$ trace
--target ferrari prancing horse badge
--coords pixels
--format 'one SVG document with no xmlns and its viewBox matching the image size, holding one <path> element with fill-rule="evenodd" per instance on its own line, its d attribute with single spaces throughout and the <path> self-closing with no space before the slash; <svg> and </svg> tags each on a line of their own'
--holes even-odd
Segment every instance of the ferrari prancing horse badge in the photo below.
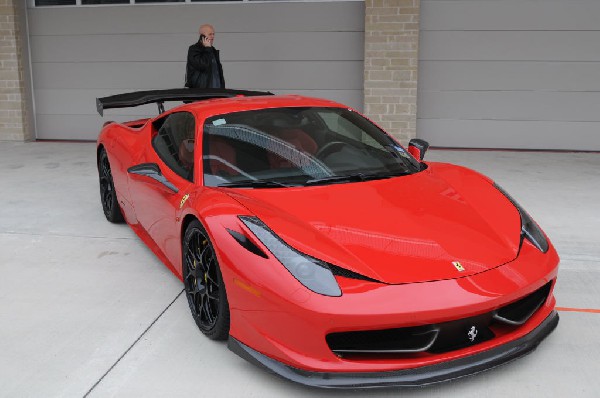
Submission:
<svg viewBox="0 0 600 398">
<path fill-rule="evenodd" d="M 463 272 L 465 270 L 463 266 L 457 261 L 456 261 L 452 262 L 452 263 L 459 272 Z"/>
<path fill-rule="evenodd" d="M 187 194 L 183 196 L 180 203 L 180 209 L 182 208 L 184 204 L 187 200 L 189 198 L 189 194 Z"/>
</svg>

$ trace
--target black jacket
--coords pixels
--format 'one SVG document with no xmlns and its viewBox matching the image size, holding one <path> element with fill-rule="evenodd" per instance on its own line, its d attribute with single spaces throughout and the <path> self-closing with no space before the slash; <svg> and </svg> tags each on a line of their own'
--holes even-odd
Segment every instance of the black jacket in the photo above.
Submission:
<svg viewBox="0 0 600 398">
<path fill-rule="evenodd" d="M 211 54 L 213 54 L 215 58 L 221 83 L 221 88 L 225 88 L 225 84 L 222 67 L 219 56 L 219 51 L 212 47 L 205 47 L 199 42 L 189 46 L 187 59 L 185 86 L 191 88 L 208 88 L 212 71 Z"/>
</svg>

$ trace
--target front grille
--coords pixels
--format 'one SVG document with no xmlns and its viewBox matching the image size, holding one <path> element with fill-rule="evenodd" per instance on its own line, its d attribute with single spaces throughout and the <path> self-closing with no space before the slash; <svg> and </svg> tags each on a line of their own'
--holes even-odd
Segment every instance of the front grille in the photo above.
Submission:
<svg viewBox="0 0 600 398">
<path fill-rule="evenodd" d="M 534 292 L 520 299 L 497 310 L 485 314 L 443 323 L 403 328 L 396 328 L 380 330 L 342 332 L 327 334 L 326 339 L 328 346 L 336 355 L 346 358 L 367 356 L 394 355 L 408 355 L 418 353 L 428 353 L 432 354 L 448 352 L 487 341 L 496 337 L 492 327 L 500 324 L 515 328 L 524 323 L 541 307 L 546 300 L 551 290 L 551 281 Z"/>
</svg>

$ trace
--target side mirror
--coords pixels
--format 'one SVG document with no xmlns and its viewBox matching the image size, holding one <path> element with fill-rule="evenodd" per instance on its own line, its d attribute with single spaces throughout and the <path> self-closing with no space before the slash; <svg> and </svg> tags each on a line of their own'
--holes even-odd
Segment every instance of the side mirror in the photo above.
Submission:
<svg viewBox="0 0 600 398">
<path fill-rule="evenodd" d="M 419 161 L 422 161 L 426 152 L 429 147 L 429 143 L 424 140 L 415 138 L 410 140 L 409 145 L 408 152 Z"/>
</svg>

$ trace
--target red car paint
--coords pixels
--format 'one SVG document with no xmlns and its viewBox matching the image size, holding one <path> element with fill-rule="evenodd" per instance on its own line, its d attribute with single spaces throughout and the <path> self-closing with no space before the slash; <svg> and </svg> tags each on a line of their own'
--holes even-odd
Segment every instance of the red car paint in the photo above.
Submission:
<svg viewBox="0 0 600 398">
<path fill-rule="evenodd" d="M 196 121 L 194 183 L 183 178 L 164 164 L 151 145 L 154 119 L 106 124 L 98 139 L 98 147 L 107 150 L 119 204 L 127 222 L 177 277 L 182 278 L 181 244 L 186 221 L 191 217 L 198 219 L 206 229 L 215 247 L 224 279 L 231 312 L 230 336 L 260 353 L 293 368 L 314 372 L 378 372 L 415 368 L 466 357 L 498 347 L 527 335 L 552 313 L 556 303 L 551 290 L 545 302 L 524 324 L 518 327 L 494 326 L 494 339 L 448 352 L 387 355 L 364 355 L 347 359 L 333 353 L 324 339 L 330 333 L 408 327 L 452 321 L 493 311 L 521 299 L 556 278 L 559 259 L 553 246 L 544 254 L 525 239 L 521 245 L 521 217 L 514 205 L 496 189 L 490 179 L 466 168 L 448 164 L 428 162 L 425 170 L 414 174 L 381 180 L 325 185 L 262 189 L 204 187 L 202 164 L 203 124 L 208 117 L 248 110 L 293 107 L 319 107 L 348 108 L 330 101 L 296 96 L 274 96 L 207 100 L 180 106 L 160 116 L 183 110 L 192 113 Z M 265 259 L 240 248 L 227 229 L 241 233 L 268 254 L 269 250 L 240 220 L 238 216 L 256 216 L 284 241 L 298 251 L 377 281 L 358 280 L 336 275 L 343 296 L 327 297 L 310 291 L 297 280 L 272 255 Z M 160 184 L 127 172 L 129 167 L 142 163 L 157 163 L 167 179 L 180 190 L 174 193 Z M 461 263 L 462 272 L 453 262 Z"/>
</svg>

